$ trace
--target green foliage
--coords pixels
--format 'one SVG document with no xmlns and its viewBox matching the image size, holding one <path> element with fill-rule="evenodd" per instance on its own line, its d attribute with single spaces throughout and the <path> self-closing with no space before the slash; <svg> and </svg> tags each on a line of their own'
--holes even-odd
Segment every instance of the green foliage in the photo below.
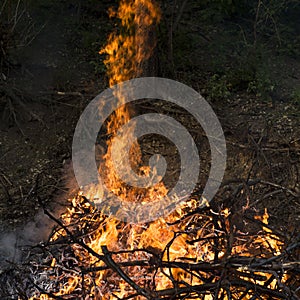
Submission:
<svg viewBox="0 0 300 300">
<path fill-rule="evenodd" d="M 265 101 L 270 100 L 270 93 L 272 93 L 275 87 L 275 84 L 271 78 L 268 66 L 260 64 L 254 65 L 249 64 L 246 60 L 245 65 L 238 67 L 232 67 L 224 71 L 222 75 L 215 73 L 209 80 L 207 84 L 208 95 L 211 100 L 224 100 L 229 99 L 234 91 L 246 90 L 247 92 L 255 94 L 258 97 Z"/>
<path fill-rule="evenodd" d="M 300 56 L 300 25 L 299 21 L 300 7 L 300 1 L 292 0 L 281 1 L 277 0 L 212 0 L 208 1 L 194 2 L 194 8 L 190 8 L 187 23 L 191 24 L 192 30 L 184 26 L 179 27 L 173 41 L 175 72 L 188 72 L 197 69 L 200 75 L 198 82 L 205 73 L 210 74 L 208 80 L 206 77 L 204 88 L 212 100 L 229 99 L 235 91 L 246 91 L 260 97 L 262 101 L 270 101 L 275 90 L 280 90 L 285 79 L 286 73 L 278 71 L 279 61 L 286 61 L 286 55 L 296 58 Z M 201 31 L 196 42 L 193 31 Z M 298 94 L 294 93 L 293 98 L 298 100 Z M 193 54 L 197 52 L 198 58 Z M 203 38 L 203 33 L 208 39 Z"/>
<path fill-rule="evenodd" d="M 228 79 L 226 75 L 222 75 L 214 74 L 210 79 L 208 83 L 208 92 L 210 100 L 221 100 L 228 99 L 231 94 L 230 89 L 231 91 L 231 84 Z"/>
<path fill-rule="evenodd" d="M 255 76 L 252 81 L 249 81 L 247 91 L 250 92 L 254 93 L 263 100 L 270 100 L 270 93 L 272 93 L 275 87 L 275 85 L 270 78 L 268 73 L 263 70 L 259 70 L 255 75 Z"/>
<path fill-rule="evenodd" d="M 245 45 L 244 53 L 238 57 L 236 67 L 232 67 L 230 72 L 230 76 L 232 84 L 235 89 L 243 89 L 250 93 L 253 93 L 257 96 L 262 98 L 262 100 L 269 100 L 271 94 L 275 88 L 275 84 L 271 78 L 270 64 L 269 60 L 269 56 L 272 54 L 262 45 L 254 47 L 250 45 Z"/>
<path fill-rule="evenodd" d="M 294 104 L 300 107 L 300 86 L 299 88 L 295 88 L 293 92 L 292 93 L 291 98 L 293 99 L 291 99 Z"/>
</svg>

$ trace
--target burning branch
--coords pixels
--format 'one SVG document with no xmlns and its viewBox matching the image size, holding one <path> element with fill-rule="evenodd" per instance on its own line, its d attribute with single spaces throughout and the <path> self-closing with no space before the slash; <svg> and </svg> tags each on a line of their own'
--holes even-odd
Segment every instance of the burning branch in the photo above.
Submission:
<svg viewBox="0 0 300 300">
<path fill-rule="evenodd" d="M 47 243 L 30 248 L 30 254 L 22 266 L 12 266 L 0 274 L 0 280 L 3 284 L 3 295 L 18 294 L 21 298 L 42 299 L 180 299 L 214 299 L 249 299 L 253 297 L 280 299 L 299 299 L 300 249 L 300 234 L 286 238 L 286 234 L 268 225 L 267 214 L 254 215 L 251 207 L 240 213 L 241 222 L 247 222 L 247 232 L 237 227 L 237 219 L 233 212 L 219 208 L 216 204 L 204 209 L 190 209 L 186 207 L 168 217 L 168 222 L 161 220 L 142 226 L 124 224 L 102 214 L 94 208 L 86 198 L 79 195 L 68 209 L 72 215 L 66 214 L 59 219 L 47 210 L 35 192 L 38 201 L 43 208 L 46 215 L 57 224 Z M 131 247 L 127 238 L 133 236 L 136 244 Z M 167 238 L 163 243 L 157 228 L 161 230 Z M 19 280 L 20 273 L 26 275 L 27 281 Z"/>
<path fill-rule="evenodd" d="M 266 223 L 257 219 L 265 220 L 263 216 L 249 218 L 247 209 L 243 214 L 245 221 L 249 222 L 248 229 L 253 227 L 253 231 L 243 232 L 235 229 L 234 224 L 229 224 L 235 220 L 229 211 L 219 210 L 218 213 L 208 208 L 203 211 L 186 212 L 185 217 L 177 216 L 181 221 L 175 225 L 169 225 L 163 230 L 172 233 L 163 248 L 149 246 L 126 249 L 127 240 L 117 244 L 107 242 L 96 249 L 89 244 L 95 232 L 95 225 L 108 229 L 108 217 L 101 216 L 85 199 L 79 196 L 70 209 L 76 217 L 70 222 L 63 218 L 59 220 L 44 208 L 45 214 L 58 224 L 58 228 L 52 234 L 48 242 L 37 253 L 37 248 L 31 250 L 37 258 L 32 265 L 33 256 L 24 267 L 31 279 L 30 290 L 32 299 L 90 299 L 96 295 L 105 299 L 190 299 L 208 297 L 231 299 L 238 299 L 256 297 L 272 297 L 272 299 L 299 299 L 299 289 L 297 283 L 300 271 L 300 235 L 294 237 L 287 246 L 284 246 L 283 233 L 279 235 L 272 232 Z M 115 223 L 120 242 L 123 234 L 132 234 L 139 229 L 120 223 Z M 141 237 L 151 228 L 151 224 L 142 229 Z M 182 256 L 182 249 L 190 246 L 186 256 Z M 275 249 L 277 244 L 280 248 L 280 253 Z M 115 241 L 113 235 L 110 240 Z M 42 259 L 45 263 L 38 263 Z"/>
</svg>

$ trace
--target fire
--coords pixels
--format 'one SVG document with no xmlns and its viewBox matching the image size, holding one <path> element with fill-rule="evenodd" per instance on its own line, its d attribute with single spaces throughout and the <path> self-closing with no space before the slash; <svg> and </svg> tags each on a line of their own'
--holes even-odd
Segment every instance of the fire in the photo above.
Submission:
<svg viewBox="0 0 300 300">
<path fill-rule="evenodd" d="M 105 63 L 108 69 L 107 74 L 109 78 L 109 85 L 112 86 L 116 84 L 133 78 L 138 77 L 142 74 L 142 63 L 150 57 L 153 49 L 149 48 L 149 44 L 146 44 L 146 38 L 149 27 L 159 22 L 161 17 L 159 8 L 155 1 L 143 0 L 127 1 L 129 0 L 121 0 L 119 7 L 117 12 L 110 11 L 111 16 L 114 16 L 121 20 L 121 25 L 124 32 L 111 34 L 108 39 L 108 43 L 104 49 L 99 52 L 108 54 Z"/>
<path fill-rule="evenodd" d="M 109 81 L 109 87 L 127 80 L 141 76 L 143 71 L 143 63 L 150 58 L 155 42 L 150 47 L 148 36 L 153 26 L 159 22 L 161 17 L 159 8 L 155 1 L 143 0 L 130 1 L 122 0 L 120 4 L 117 12 L 110 11 L 110 15 L 119 18 L 121 23 L 121 28 L 120 32 L 114 32 L 109 36 L 107 45 L 99 53 L 108 55 L 104 62 L 107 67 L 107 73 Z M 124 185 L 119 178 L 112 161 L 112 144 L 113 138 L 107 144 L 107 152 L 105 156 L 105 164 L 99 172 L 104 173 L 105 183 L 112 192 L 116 195 L 124 200 L 133 200 L 140 194 L 145 192 L 138 189 L 133 189 Z M 115 111 L 107 126 L 107 134 L 114 136 L 119 129 L 130 120 L 130 114 L 128 108 L 121 105 L 125 103 L 121 92 L 116 96 L 119 101 L 120 108 Z M 140 165 L 141 161 L 141 153 L 138 145 L 132 145 L 131 156 L 131 163 L 136 172 L 150 177 L 149 168 Z M 158 196 L 158 198 L 165 196 L 167 192 L 162 183 L 159 183 L 147 191 L 149 195 L 143 195 L 144 200 Z M 118 148 L 113 161 L 121 161 L 126 144 L 118 143 Z M 128 135 L 134 136 L 134 126 L 129 130 Z"/>
<path fill-rule="evenodd" d="M 62 254 L 63 257 L 52 257 L 49 263 L 50 267 L 56 270 L 60 285 L 50 292 L 56 297 L 70 295 L 78 290 L 85 291 L 85 299 L 122 299 L 135 294 L 129 283 L 139 285 L 142 295 L 136 295 L 133 299 L 147 299 L 143 294 L 149 289 L 159 292 L 174 289 L 174 282 L 177 282 L 176 289 L 183 289 L 209 283 L 212 287 L 217 284 L 222 276 L 208 276 L 206 272 L 199 267 L 241 253 L 245 256 L 251 256 L 256 248 L 263 246 L 268 250 L 262 254 L 266 258 L 271 254 L 281 254 L 282 244 L 273 238 L 276 237 L 268 227 L 264 226 L 264 231 L 247 242 L 247 236 L 240 240 L 232 239 L 232 245 L 220 242 L 219 249 L 215 246 L 220 234 L 231 234 L 230 218 L 232 213 L 227 209 L 217 213 L 211 211 L 208 215 L 198 212 L 188 216 L 189 212 L 197 210 L 197 200 L 192 199 L 169 216 L 147 224 L 126 224 L 111 216 L 106 216 L 95 209 L 90 199 L 102 197 L 101 191 L 95 187 L 83 195 L 81 191 L 71 202 L 66 212 L 61 216 L 64 226 L 53 233 L 50 242 L 58 244 L 71 234 L 72 245 L 69 250 L 69 254 Z M 120 19 L 122 29 L 110 35 L 106 47 L 99 52 L 107 54 L 105 62 L 110 86 L 142 75 L 144 61 L 150 57 L 154 45 L 149 45 L 147 38 L 149 29 L 160 21 L 161 16 L 158 5 L 154 1 L 146 0 L 121 0 L 118 11 L 110 14 Z M 127 201 L 136 201 L 137 190 L 125 188 L 111 162 L 111 152 L 112 142 L 107 143 L 106 165 L 103 171 L 106 179 L 106 184 L 117 196 L 122 197 Z M 123 104 L 122 93 L 118 97 L 121 106 L 110 119 L 107 125 L 108 134 L 113 135 L 130 120 L 130 112 Z M 168 192 L 163 183 L 158 183 L 143 195 L 147 201 L 165 196 Z M 141 155 L 137 144 L 132 149 L 132 154 L 137 164 L 138 172 L 149 175 L 147 167 L 139 166 Z M 58 260 L 64 261 L 72 275 L 66 278 L 59 270 Z M 52 299 L 51 295 L 39 292 L 30 299 Z M 263 224 L 268 225 L 268 215 L 266 211 L 262 217 L 257 217 Z M 224 224 L 220 221 L 214 223 L 215 214 L 220 214 Z M 214 299 L 213 295 L 204 293 L 202 299 Z M 224 295 L 225 288 L 221 287 L 216 296 Z M 252 271 L 243 269 L 244 278 Z M 125 145 L 120 145 L 119 154 L 122 155 Z M 236 295 L 242 296 L 246 291 L 235 291 Z M 226 252 L 230 245 L 230 254 Z M 114 266 L 119 263 L 119 270 Z M 246 300 L 252 298 L 245 295 Z M 134 136 L 134 127 L 131 132 Z M 266 275 L 262 272 L 257 275 Z M 229 299 L 225 294 L 224 299 Z"/>
<path fill-rule="evenodd" d="M 106 266 L 119 264 L 121 270 L 126 270 L 125 274 L 139 286 L 154 286 L 157 293 L 174 289 L 174 281 L 178 283 L 178 289 L 188 286 L 198 286 L 205 285 L 208 281 L 212 285 L 217 284 L 221 277 L 221 273 L 211 279 L 203 268 L 216 261 L 216 252 L 218 262 L 225 261 L 229 254 L 234 258 L 240 255 L 244 257 L 251 256 L 259 245 L 265 249 L 259 254 L 268 259 L 274 250 L 269 248 L 275 236 L 270 230 L 261 232 L 252 237 L 245 235 L 244 239 L 245 243 L 240 243 L 239 239 L 234 238 L 231 253 L 227 253 L 228 244 L 221 244 L 217 254 L 213 240 L 217 237 L 217 232 L 213 221 L 215 212 L 205 213 L 195 213 L 188 217 L 186 213 L 195 208 L 196 203 L 192 200 L 169 216 L 148 224 L 125 224 L 111 217 L 105 216 L 94 208 L 87 200 L 78 195 L 72 202 L 72 206 L 62 217 L 65 228 L 70 228 L 71 234 L 81 233 L 82 240 L 96 255 L 76 243 L 71 245 L 70 253 L 50 260 L 49 264 L 59 278 L 59 288 L 52 293 L 56 296 L 71 295 L 77 291 L 86 290 L 86 299 L 122 299 L 135 293 L 127 282 Z M 279 283 L 277 278 L 272 279 L 272 272 L 265 271 L 253 272 L 250 267 L 250 263 L 253 258 L 249 259 L 249 266 L 236 267 L 236 272 L 240 274 L 240 278 L 257 285 L 264 286 L 265 282 L 269 280 L 268 287 L 273 288 Z M 230 212 L 227 208 L 220 212 L 222 221 L 217 226 L 221 234 L 225 233 L 226 227 L 230 227 Z M 52 242 L 56 243 L 65 237 L 65 229 L 60 229 L 52 235 Z M 231 291 L 238 298 L 244 293 L 244 299 L 251 299 L 252 295 L 247 295 L 244 290 L 240 291 Z M 258 214 L 255 218 L 267 225 L 267 211 L 262 216 Z M 48 295 L 44 294 L 30 298 L 33 299 L 53 299 Z M 66 267 L 73 260 L 77 261 L 71 270 Z M 220 289 L 219 296 L 224 295 L 223 299 L 230 299 L 224 293 L 224 289 Z M 208 294 L 202 299 L 215 299 L 212 295 Z M 110 257 L 111 261 L 106 261 L 99 258 L 104 256 Z M 280 283 L 285 282 L 288 278 L 284 273 Z M 146 299 L 139 295 L 133 299 Z M 269 247 L 265 248 L 263 242 L 268 243 Z M 277 247 L 281 248 L 281 244 L 277 243 Z M 192 271 L 198 268 L 198 272 Z M 66 270 L 66 274 L 60 272 Z M 182 265 L 188 266 L 183 269 Z M 248 248 L 243 246 L 248 244 Z"/>
</svg>

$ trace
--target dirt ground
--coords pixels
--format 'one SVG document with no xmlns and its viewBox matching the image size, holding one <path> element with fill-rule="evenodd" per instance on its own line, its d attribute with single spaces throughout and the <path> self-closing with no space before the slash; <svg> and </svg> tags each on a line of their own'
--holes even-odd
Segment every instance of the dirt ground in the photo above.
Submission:
<svg viewBox="0 0 300 300">
<path fill-rule="evenodd" d="M 71 149 L 73 133 L 80 114 L 89 101 L 106 87 L 105 75 L 95 75 L 93 67 L 86 59 L 85 53 L 74 50 L 74 40 L 70 42 L 71 29 L 63 30 L 65 10 L 55 20 L 51 19 L 29 49 L 20 56 L 23 62 L 19 69 L 12 71 L 10 82 L 14 87 L 14 93 L 26 104 L 26 109 L 18 102 L 14 103 L 17 121 L 9 119 L 9 110 L 2 105 L 0 135 L 0 232 L 13 230 L 31 220 L 39 209 L 36 199 L 36 192 L 45 203 L 64 202 L 68 191 L 68 176 L 72 177 L 71 162 Z M 259 179 L 271 183 L 279 192 L 259 197 L 259 189 L 254 200 L 258 209 L 268 208 L 272 223 L 292 231 L 300 227 L 300 203 L 299 199 L 300 187 L 300 104 L 293 103 L 286 97 L 291 85 L 300 84 L 300 61 L 287 59 L 283 68 L 279 65 L 274 68 L 286 72 L 286 81 L 282 85 L 281 92 L 273 102 L 265 101 L 246 92 L 233 93 L 228 99 L 211 103 L 222 124 L 226 136 L 228 151 L 227 168 L 223 185 L 237 185 L 251 179 Z M 191 82 L 179 73 L 177 78 L 190 85 L 206 97 L 206 89 L 197 74 Z M 145 111 L 158 111 L 159 107 L 148 103 L 139 109 Z M 102 6 L 101 13 L 103 27 L 109 21 Z M 102 32 L 100 27 L 99 32 L 102 41 L 106 39 L 108 29 Z M 74 18 L 76 14 L 70 7 L 69 15 Z M 189 118 L 182 122 L 189 123 Z"/>
</svg>

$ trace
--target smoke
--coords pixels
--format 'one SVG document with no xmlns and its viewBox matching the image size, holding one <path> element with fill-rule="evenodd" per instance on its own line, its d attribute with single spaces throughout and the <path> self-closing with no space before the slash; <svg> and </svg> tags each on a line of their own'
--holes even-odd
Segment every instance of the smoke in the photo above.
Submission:
<svg viewBox="0 0 300 300">
<path fill-rule="evenodd" d="M 2 232 L 0 235 L 0 270 L 13 263 L 21 263 L 27 255 L 30 248 L 31 247 L 48 240 L 51 231 L 56 224 L 44 213 L 42 209 L 40 209 L 33 219 L 24 225 L 16 228 L 12 231 Z M 66 161 L 62 171 L 62 176 L 65 192 L 60 192 L 49 206 L 48 209 L 57 219 L 65 209 L 68 199 L 74 196 L 78 191 L 78 186 L 74 174 L 71 161 Z"/>
<path fill-rule="evenodd" d="M 12 263 L 17 263 L 21 262 L 28 252 L 31 246 L 35 245 L 41 242 L 46 240 L 50 232 L 54 225 L 54 222 L 47 217 L 43 212 L 44 211 L 39 211 L 32 221 L 28 222 L 25 226 L 19 227 L 13 231 L 4 233 L 2 235 L 0 238 L 0 268 L 10 265 Z"/>
<path fill-rule="evenodd" d="M 19 260 L 20 255 L 18 250 L 17 249 L 17 236 L 15 232 L 11 232 L 6 234 L 0 239 L 0 266 L 4 264 L 6 262 L 10 261 L 15 262 L 13 261 Z"/>
</svg>

